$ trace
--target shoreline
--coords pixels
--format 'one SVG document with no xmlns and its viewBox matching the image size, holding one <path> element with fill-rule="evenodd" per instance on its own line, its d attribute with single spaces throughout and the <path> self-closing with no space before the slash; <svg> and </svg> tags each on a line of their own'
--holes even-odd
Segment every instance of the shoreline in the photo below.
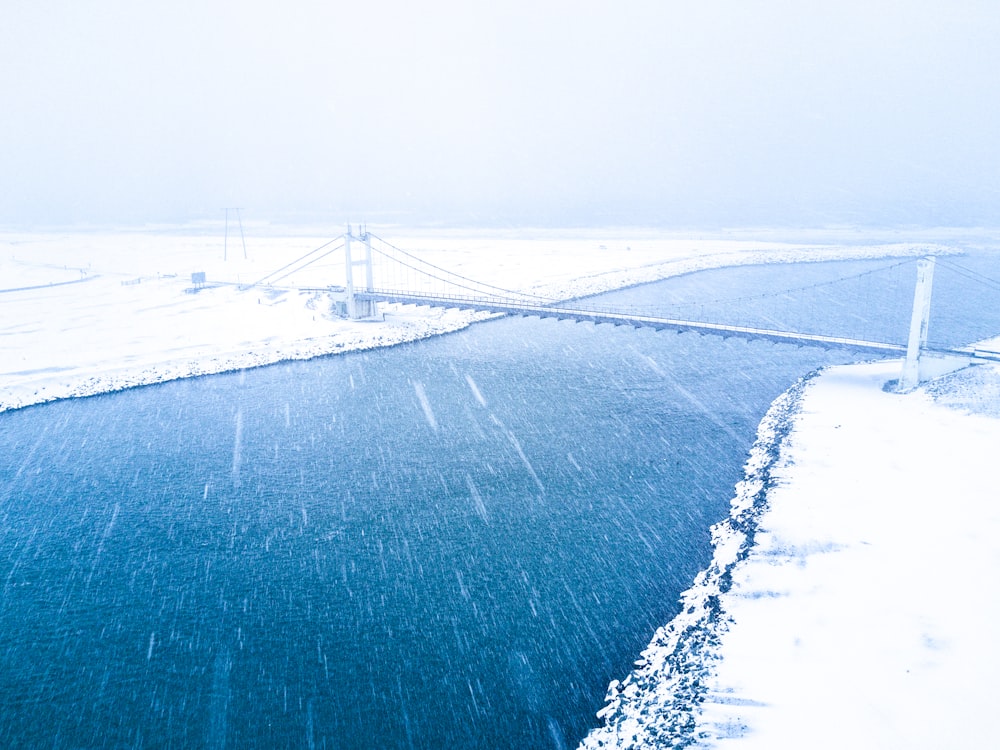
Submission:
<svg viewBox="0 0 1000 750">
<path fill-rule="evenodd" d="M 683 748 L 694 744 L 698 708 L 706 692 L 706 683 L 719 641 L 728 624 L 719 597 L 730 590 L 734 568 L 747 557 L 754 546 L 758 523 L 767 509 L 769 489 L 773 486 L 772 472 L 780 460 L 782 446 L 791 431 L 807 385 L 823 371 L 818 370 L 804 376 L 774 400 L 758 426 L 757 435 L 744 466 L 744 478 L 736 484 L 728 516 L 711 527 L 713 556 L 708 566 L 696 575 L 692 585 L 679 596 L 680 610 L 672 620 L 656 630 L 648 645 L 640 652 L 632 672 L 609 685 L 604 706 L 596 715 L 605 724 L 590 731 L 581 743 L 579 749 L 657 747 Z"/>
<path fill-rule="evenodd" d="M 222 353 L 206 357 L 195 357 L 189 360 L 172 360 L 148 367 L 131 369 L 125 368 L 113 369 L 86 379 L 81 382 L 64 385 L 62 393 L 36 394 L 37 400 L 26 399 L 21 403 L 0 402 L 0 413 L 45 405 L 68 399 L 97 397 L 149 386 L 160 385 L 178 380 L 191 379 L 236 373 L 245 370 L 269 367 L 292 362 L 301 362 L 344 354 L 357 353 L 413 343 L 433 337 L 457 332 L 475 323 L 487 319 L 489 315 L 473 314 L 471 320 L 461 321 L 410 337 L 402 336 L 395 340 L 388 340 L 383 336 L 351 342 L 335 340 L 310 347 L 307 341 L 293 342 L 288 347 L 259 354 L 249 351 L 237 351 L 227 354 Z"/>
<path fill-rule="evenodd" d="M 979 584 L 1000 570 L 994 544 L 1000 530 L 990 447 L 1000 443 L 1000 365 L 983 364 L 966 367 L 903 395 L 884 390 L 901 366 L 899 359 L 828 367 L 806 376 L 773 402 L 760 425 L 726 519 L 712 527 L 713 560 L 680 597 L 681 611 L 670 623 L 658 629 L 626 678 L 612 681 L 598 717 L 604 723 L 585 736 L 580 749 L 720 747 L 776 749 L 807 747 L 906 747 L 984 746 L 992 735 L 987 707 L 1000 659 L 991 624 L 1000 596 Z"/>
</svg>

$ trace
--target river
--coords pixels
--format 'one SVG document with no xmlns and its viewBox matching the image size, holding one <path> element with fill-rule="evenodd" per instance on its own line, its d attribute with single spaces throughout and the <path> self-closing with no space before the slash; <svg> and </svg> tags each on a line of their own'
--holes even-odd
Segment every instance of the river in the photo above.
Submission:
<svg viewBox="0 0 1000 750">
<path fill-rule="evenodd" d="M 776 395 L 814 368 L 851 359 L 849 352 L 548 320 L 506 318 L 414 344 L 175 382 L 0 414 L 0 736 L 4 746 L 91 747 L 523 748 L 574 746 L 595 722 L 609 680 L 622 677 L 653 631 L 677 613 L 677 597 L 710 558 L 709 526 L 724 517 L 758 422 Z M 704 272 L 605 296 L 609 304 L 645 305 L 698 297 L 727 322 L 784 323 L 790 314 L 824 334 L 904 337 L 912 294 L 912 264 L 870 316 L 871 283 L 828 284 L 833 279 L 887 266 L 882 261 L 742 268 Z M 955 313 L 944 336 L 956 344 L 1000 329 Z M 770 291 L 808 286 L 808 301 Z M 967 291 L 948 292 L 942 292 L 973 306 Z"/>
</svg>

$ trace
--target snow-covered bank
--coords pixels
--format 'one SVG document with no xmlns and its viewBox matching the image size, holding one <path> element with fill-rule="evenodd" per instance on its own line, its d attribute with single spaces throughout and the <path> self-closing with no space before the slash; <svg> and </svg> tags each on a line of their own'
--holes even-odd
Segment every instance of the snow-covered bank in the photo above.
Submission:
<svg viewBox="0 0 1000 750">
<path fill-rule="evenodd" d="M 884 383 L 898 376 L 898 362 L 836 367 L 794 388 L 775 403 L 762 425 L 729 518 L 714 528 L 715 560 L 683 597 L 683 613 L 657 633 L 630 676 L 610 687 L 604 727 L 591 733 L 582 747 L 717 747 L 760 748 L 889 747 L 988 747 L 994 734 L 991 713 L 1000 661 L 993 619 L 1000 610 L 1000 594 L 994 582 L 1000 573 L 1000 511 L 994 462 L 1000 439 L 1000 368 L 985 365 L 963 370 L 905 396 L 884 391 Z"/>
<path fill-rule="evenodd" d="M 175 379 L 401 343 L 459 329 L 484 316 L 476 313 L 385 305 L 383 320 L 358 322 L 339 319 L 324 288 L 342 282 L 343 256 L 332 256 L 293 275 L 280 286 L 247 286 L 330 239 L 312 236 L 251 236 L 246 250 L 232 237 L 225 247 L 218 235 L 162 231 L 53 235 L 9 234 L 0 236 L 0 411 L 70 397 L 95 394 Z M 689 240 L 653 234 L 631 234 L 623 238 L 597 232 L 562 239 L 548 235 L 521 239 L 499 234 L 393 237 L 393 243 L 441 267 L 509 289 L 566 299 L 635 285 L 701 269 L 755 263 L 869 258 L 949 252 L 948 248 L 915 243 L 819 246 L 745 240 Z M 193 272 L 206 272 L 208 286 L 194 292 Z"/>
</svg>

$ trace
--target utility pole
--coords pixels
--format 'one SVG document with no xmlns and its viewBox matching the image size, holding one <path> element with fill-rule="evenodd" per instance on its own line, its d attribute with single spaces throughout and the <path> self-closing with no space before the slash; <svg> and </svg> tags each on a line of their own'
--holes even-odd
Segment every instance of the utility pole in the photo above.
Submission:
<svg viewBox="0 0 1000 750">
<path fill-rule="evenodd" d="M 228 207 L 224 209 L 225 213 L 224 257 L 224 261 L 227 260 L 228 240 L 228 233 L 229 211 L 231 210 L 236 212 L 237 219 L 242 243 L 244 259 L 247 259 L 247 253 L 243 228 L 241 219 L 240 208 L 236 207 L 232 208 Z"/>
</svg>

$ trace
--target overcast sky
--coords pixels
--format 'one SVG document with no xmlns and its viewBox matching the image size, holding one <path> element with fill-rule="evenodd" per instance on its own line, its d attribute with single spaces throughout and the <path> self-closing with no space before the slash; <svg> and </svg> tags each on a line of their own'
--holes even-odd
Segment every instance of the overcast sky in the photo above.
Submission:
<svg viewBox="0 0 1000 750">
<path fill-rule="evenodd" d="M 575 226 L 627 224 L 684 227 L 865 225 L 1000 225 L 1000 4 L 994 0 L 420 0 L 274 0 L 0 0 L 0 226 L 169 222 L 221 218 L 224 206 L 240 206 L 247 220 Z"/>
</svg>

